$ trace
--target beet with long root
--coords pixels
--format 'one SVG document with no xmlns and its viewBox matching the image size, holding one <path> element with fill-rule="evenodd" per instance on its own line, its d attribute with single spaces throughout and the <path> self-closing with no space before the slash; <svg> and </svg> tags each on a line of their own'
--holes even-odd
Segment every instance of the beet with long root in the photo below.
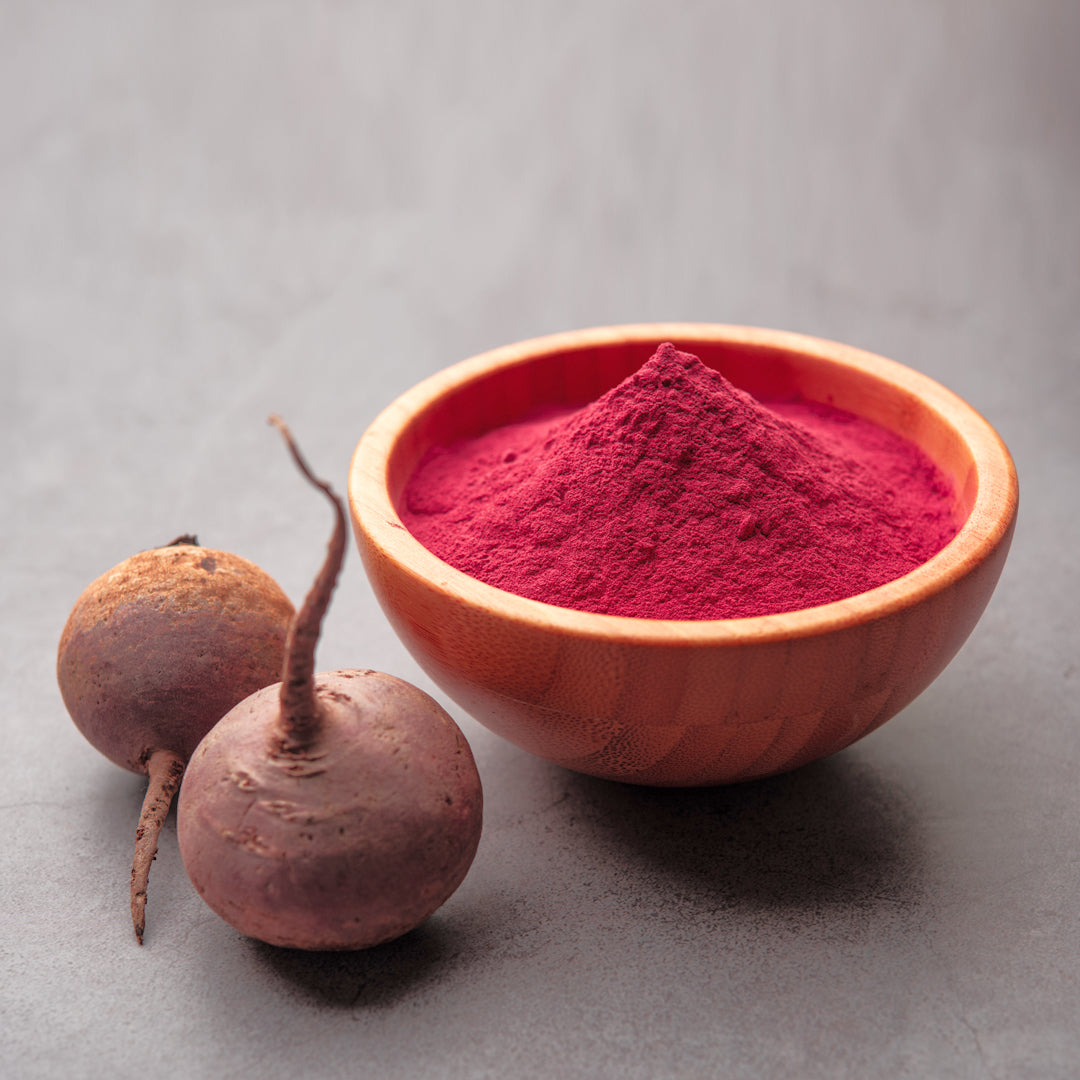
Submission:
<svg viewBox="0 0 1080 1080">
<path fill-rule="evenodd" d="M 314 647 L 344 556 L 347 529 L 342 502 L 329 486 L 312 475 L 283 424 L 274 417 L 300 469 L 331 500 L 337 517 L 325 564 L 291 627 L 283 680 L 240 703 L 207 734 L 191 759 L 178 799 L 178 835 L 181 854 L 191 881 L 211 908 L 242 933 L 274 945 L 316 950 L 365 948 L 394 938 L 413 928 L 445 902 L 463 880 L 476 854 L 481 828 L 483 791 L 467 740 L 447 713 L 424 692 L 392 676 L 361 669 L 314 674 Z"/>
<path fill-rule="evenodd" d="M 132 920 L 140 945 L 144 934 L 147 881 L 163 824 L 189 757 L 202 737 L 233 705 L 280 674 L 293 605 L 274 580 L 253 563 L 227 552 L 199 547 L 192 536 L 183 536 L 166 546 L 133 555 L 91 583 L 78 599 L 63 630 L 58 649 L 57 674 L 63 700 L 76 725 L 93 746 L 119 766 L 150 777 L 138 827 L 130 890 Z"/>
</svg>

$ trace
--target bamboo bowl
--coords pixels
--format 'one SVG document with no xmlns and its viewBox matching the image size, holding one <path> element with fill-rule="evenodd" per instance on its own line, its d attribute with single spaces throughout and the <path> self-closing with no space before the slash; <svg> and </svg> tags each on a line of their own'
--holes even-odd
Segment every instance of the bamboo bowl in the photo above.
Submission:
<svg viewBox="0 0 1080 1080">
<path fill-rule="evenodd" d="M 785 332 L 716 325 L 651 324 L 585 330 L 518 343 L 464 361 L 427 379 L 395 401 L 376 419 L 357 445 L 349 475 L 349 498 L 356 539 L 373 590 L 398 635 L 433 681 L 483 725 L 533 754 L 582 773 L 643 785 L 684 786 L 730 783 L 780 773 L 839 751 L 896 715 L 935 679 L 969 636 L 992 594 L 1008 552 L 1017 510 L 1018 485 L 1010 454 L 989 424 L 967 404 L 932 380 L 898 363 L 843 345 Z M 901 578 L 849 599 L 784 614 L 716 621 L 651 620 L 601 615 L 556 607 L 498 590 L 447 565 L 424 548 L 404 527 L 394 507 L 409 477 L 427 448 L 511 422 L 537 405 L 583 405 L 622 381 L 668 339 L 760 398 L 798 394 L 854 412 L 915 441 L 953 481 L 958 534 L 938 555 Z"/>
</svg>

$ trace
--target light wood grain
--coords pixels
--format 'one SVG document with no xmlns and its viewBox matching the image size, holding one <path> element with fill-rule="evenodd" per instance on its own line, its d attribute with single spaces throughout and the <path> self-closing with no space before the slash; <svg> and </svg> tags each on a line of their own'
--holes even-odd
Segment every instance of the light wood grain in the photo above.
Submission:
<svg viewBox="0 0 1080 1080">
<path fill-rule="evenodd" d="M 592 775 L 651 785 L 712 785 L 777 774 L 835 752 L 884 723 L 928 687 L 966 640 L 993 592 L 1009 549 L 1017 508 L 1018 482 L 1008 450 L 988 423 L 953 393 L 908 367 L 850 347 L 787 332 L 703 324 L 648 324 L 571 332 L 508 346 L 456 364 L 419 384 L 385 409 L 360 440 L 350 468 L 349 495 L 356 539 L 371 584 L 394 629 L 425 670 L 448 695 L 490 729 L 543 758 Z M 743 388 L 765 397 L 796 393 L 850 410 L 912 439 L 937 462 L 955 486 L 958 535 L 942 552 L 904 577 L 853 598 L 803 611 L 740 620 L 680 621 L 629 619 L 558 608 L 503 592 L 455 570 L 424 549 L 402 525 L 394 505 L 419 459 L 430 446 L 489 430 L 543 404 L 586 404 L 630 374 L 666 339 L 695 354 Z"/>
</svg>

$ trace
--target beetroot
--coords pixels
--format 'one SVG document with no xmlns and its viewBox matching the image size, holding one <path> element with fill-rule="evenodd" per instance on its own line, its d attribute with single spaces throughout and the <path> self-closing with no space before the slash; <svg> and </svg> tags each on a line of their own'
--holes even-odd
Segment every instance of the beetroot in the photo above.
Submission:
<svg viewBox="0 0 1080 1080">
<path fill-rule="evenodd" d="M 254 564 L 231 553 L 200 547 L 187 535 L 169 545 L 134 555 L 92 582 L 77 600 L 61 635 L 56 672 L 63 700 L 77 727 L 97 749 L 121 767 L 150 776 L 137 832 L 130 891 L 133 925 L 140 944 L 144 933 L 147 883 L 160 832 L 187 761 L 200 739 L 232 706 L 281 672 L 286 634 L 294 608 L 276 582 Z"/>
<path fill-rule="evenodd" d="M 335 525 L 326 560 L 315 584 L 291 626 L 283 679 L 242 701 L 208 733 L 192 756 L 178 799 L 178 834 L 181 854 L 190 879 L 209 906 L 242 933 L 275 945 L 315 950 L 364 948 L 402 935 L 437 909 L 462 882 L 475 856 L 481 831 L 482 791 L 474 760 L 465 738 L 446 712 L 430 696 L 392 676 L 361 669 L 314 674 L 314 652 L 321 624 L 343 560 L 347 531 L 343 503 L 327 484 L 313 477 L 283 424 L 275 418 L 301 471 L 334 505 Z"/>
</svg>

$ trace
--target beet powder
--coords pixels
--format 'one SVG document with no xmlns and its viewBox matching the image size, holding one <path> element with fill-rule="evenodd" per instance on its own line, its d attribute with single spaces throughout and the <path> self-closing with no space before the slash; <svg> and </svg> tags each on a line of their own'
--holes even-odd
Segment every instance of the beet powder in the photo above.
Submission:
<svg viewBox="0 0 1080 1080">
<path fill-rule="evenodd" d="M 761 403 L 692 356 L 666 342 L 636 373 L 583 409 L 554 411 L 428 452 L 406 486 L 400 511 L 404 524 L 430 551 L 459 570 L 506 591 L 567 608 L 625 616 L 677 619 L 739 618 L 795 610 L 847 598 L 899 577 L 929 559 L 955 535 L 951 487 L 936 466 L 912 443 L 848 412 L 808 401 Z"/>
</svg>

